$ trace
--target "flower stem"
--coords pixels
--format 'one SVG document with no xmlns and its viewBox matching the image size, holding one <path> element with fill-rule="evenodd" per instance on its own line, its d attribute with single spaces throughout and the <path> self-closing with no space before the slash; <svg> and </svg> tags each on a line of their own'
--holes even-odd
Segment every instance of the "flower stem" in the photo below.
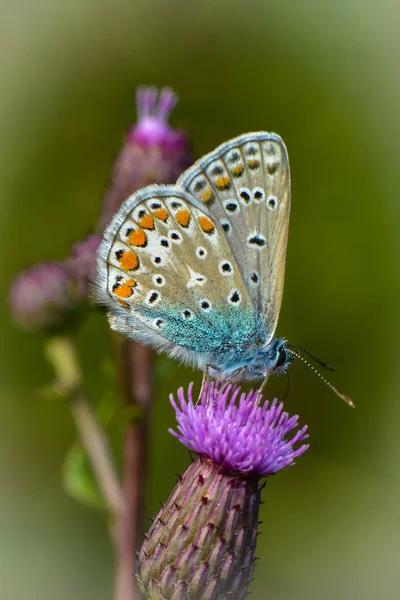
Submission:
<svg viewBox="0 0 400 600">
<path fill-rule="evenodd" d="M 107 438 L 97 419 L 96 415 L 87 398 L 82 383 L 82 376 L 77 357 L 75 345 L 72 339 L 68 337 L 53 337 L 46 343 L 46 355 L 56 374 L 56 383 L 58 390 L 69 399 L 69 404 L 81 442 L 86 452 L 98 484 L 110 513 L 115 520 L 124 509 L 125 501 L 114 463 L 110 452 Z"/>
<path fill-rule="evenodd" d="M 147 474 L 148 430 L 152 390 L 152 352 L 149 348 L 129 341 L 113 333 L 113 337 L 120 389 L 129 417 L 127 428 L 125 434 L 123 488 L 127 508 L 119 515 L 119 519 L 116 524 L 117 548 L 117 566 L 115 600 L 130 600 L 138 597 L 138 591 L 134 577 L 136 552 L 141 547 L 141 541 Z"/>
</svg>

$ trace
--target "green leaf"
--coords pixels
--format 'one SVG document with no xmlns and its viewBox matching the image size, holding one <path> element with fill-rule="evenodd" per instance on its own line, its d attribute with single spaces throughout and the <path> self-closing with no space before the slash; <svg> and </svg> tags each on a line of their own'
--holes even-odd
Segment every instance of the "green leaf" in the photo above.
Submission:
<svg viewBox="0 0 400 600">
<path fill-rule="evenodd" d="M 64 488 L 69 495 L 87 506 L 106 511 L 106 506 L 95 480 L 89 461 L 85 452 L 80 443 L 76 441 L 69 450 L 66 456 L 63 467 L 63 482 Z"/>
<path fill-rule="evenodd" d="M 80 502 L 92 508 L 106 511 L 107 508 L 97 483 L 88 457 L 79 440 L 75 440 L 66 455 L 63 467 L 63 484 L 64 488 L 69 495 Z M 103 397 L 96 409 L 97 417 L 104 430 L 108 429 L 118 410 L 118 404 L 116 400 L 115 394 L 111 392 Z"/>
</svg>

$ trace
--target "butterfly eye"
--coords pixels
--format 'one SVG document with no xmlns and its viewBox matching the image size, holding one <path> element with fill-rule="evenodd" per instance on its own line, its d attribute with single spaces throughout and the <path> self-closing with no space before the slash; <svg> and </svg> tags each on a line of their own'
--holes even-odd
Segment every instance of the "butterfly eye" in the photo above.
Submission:
<svg viewBox="0 0 400 600">
<path fill-rule="evenodd" d="M 287 356 L 286 352 L 283 347 L 280 347 L 278 353 L 278 358 L 275 367 L 276 368 L 282 367 L 287 361 Z"/>
</svg>

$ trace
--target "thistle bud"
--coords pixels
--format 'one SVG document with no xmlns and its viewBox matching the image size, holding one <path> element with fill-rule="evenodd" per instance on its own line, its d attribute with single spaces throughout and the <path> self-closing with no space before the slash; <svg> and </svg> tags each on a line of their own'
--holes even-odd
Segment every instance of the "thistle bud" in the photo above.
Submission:
<svg viewBox="0 0 400 600">
<path fill-rule="evenodd" d="M 36 265 L 18 275 L 11 285 L 9 296 L 9 307 L 13 318 L 20 327 L 30 332 L 53 333 L 58 333 L 63 330 L 67 329 L 75 323 L 80 312 L 81 305 L 72 281 L 62 263 L 49 262 Z"/>
<path fill-rule="evenodd" d="M 178 432 L 170 432 L 199 457 L 187 470 L 153 522 L 139 553 L 139 583 L 146 596 L 153 600 L 190 598 L 194 600 L 220 600 L 230 597 L 241 600 L 247 596 L 254 569 L 261 487 L 260 480 L 294 463 L 294 459 L 306 451 L 307 445 L 294 446 L 307 438 L 306 426 L 287 437 L 297 426 L 298 418 L 283 412 L 283 404 L 276 402 L 260 404 L 259 392 L 240 393 L 240 387 L 226 386 L 222 389 L 210 383 L 203 392 L 199 404 L 193 404 L 191 385 L 186 399 L 182 387 L 178 392 L 178 403 L 171 397 L 178 421 Z"/>
<path fill-rule="evenodd" d="M 182 172 L 193 162 L 193 158 L 188 137 L 184 132 L 173 129 L 168 122 L 169 115 L 177 102 L 177 97 L 171 89 L 163 88 L 159 95 L 156 88 L 139 87 L 137 91 L 137 107 L 138 121 L 127 133 L 123 147 L 114 165 L 111 184 L 105 196 L 103 210 L 99 225 L 100 231 L 105 227 L 123 202 L 136 190 L 147 185 L 157 183 L 174 183 Z"/>
<path fill-rule="evenodd" d="M 90 286 L 96 273 L 96 253 L 101 241 L 101 237 L 97 235 L 89 235 L 84 240 L 76 242 L 72 247 L 70 255 L 65 262 L 65 267 L 68 274 L 76 286 L 78 292 L 81 297 L 89 297 Z"/>
</svg>

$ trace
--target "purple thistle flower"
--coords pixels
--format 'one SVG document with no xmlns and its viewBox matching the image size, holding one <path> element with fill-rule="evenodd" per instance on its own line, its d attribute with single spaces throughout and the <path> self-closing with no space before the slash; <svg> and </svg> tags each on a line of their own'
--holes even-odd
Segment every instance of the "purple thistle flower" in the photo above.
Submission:
<svg viewBox="0 0 400 600">
<path fill-rule="evenodd" d="M 29 269 L 19 274 L 12 283 L 9 294 L 9 307 L 13 318 L 20 327 L 31 332 L 58 333 L 74 324 L 80 312 L 81 305 L 73 284 L 62 263 L 49 262 L 35 265 Z"/>
<path fill-rule="evenodd" d="M 186 470 L 166 503 L 155 518 L 139 553 L 138 570 L 138 581 L 146 597 L 154 600 L 190 598 L 194 600 L 223 600 L 229 598 L 242 600 L 247 596 L 254 570 L 261 488 L 259 480 L 294 463 L 294 459 L 309 447 L 304 443 L 294 450 L 294 446 L 307 438 L 306 427 L 293 431 L 298 425 L 298 416 L 289 417 L 283 410 L 283 405 L 276 400 L 262 404 L 258 392 L 241 393 L 241 388 L 207 383 L 197 406 L 192 400 L 192 383 L 186 398 L 182 387 L 178 391 L 178 403 L 171 394 L 171 402 L 175 410 L 178 422 L 178 433 L 169 431 L 191 450 L 199 454 L 199 458 Z"/>
<path fill-rule="evenodd" d="M 199 404 L 195 407 L 192 397 L 192 383 L 189 387 L 187 401 L 182 387 L 178 391 L 179 406 L 171 394 L 170 401 L 176 412 L 179 433 L 169 431 L 191 450 L 202 456 L 207 456 L 216 464 L 240 473 L 251 473 L 259 477 L 266 477 L 294 463 L 294 459 L 305 452 L 309 445 L 303 444 L 296 449 L 292 446 L 308 438 L 306 426 L 299 430 L 289 439 L 284 439 L 298 426 L 298 416 L 290 416 L 283 409 L 283 403 L 278 403 L 276 399 L 270 404 L 266 401 L 261 407 L 257 400 L 258 392 L 252 390 L 246 395 L 239 386 L 226 386 L 221 390 L 212 382 L 203 391 Z"/>
<path fill-rule="evenodd" d="M 83 297 L 88 297 L 89 293 L 90 285 L 96 272 L 96 253 L 101 241 L 101 236 L 97 235 L 89 235 L 84 239 L 75 243 L 72 247 L 70 255 L 65 262 L 65 267 L 67 272 L 76 285 L 78 293 Z"/>
<path fill-rule="evenodd" d="M 177 95 L 169 88 L 163 88 L 160 93 L 158 99 L 158 92 L 156 88 L 139 87 L 136 96 L 137 105 L 138 123 L 130 129 L 127 135 L 127 139 L 131 142 L 135 142 L 146 147 L 158 146 L 171 151 L 177 150 L 185 147 L 187 143 L 187 135 L 183 132 L 174 130 L 168 123 L 168 119 L 173 109 L 178 101 Z"/>
<path fill-rule="evenodd" d="M 173 129 L 168 122 L 169 115 L 179 99 L 170 88 L 163 88 L 159 94 L 156 88 L 140 87 L 137 91 L 137 105 L 138 121 L 127 133 L 123 147 L 114 164 L 111 183 L 105 195 L 103 210 L 98 227 L 102 231 L 123 202 L 136 190 L 150 184 L 163 184 L 174 183 L 185 169 L 192 164 L 193 158 L 188 137 L 185 132 Z"/>
</svg>

